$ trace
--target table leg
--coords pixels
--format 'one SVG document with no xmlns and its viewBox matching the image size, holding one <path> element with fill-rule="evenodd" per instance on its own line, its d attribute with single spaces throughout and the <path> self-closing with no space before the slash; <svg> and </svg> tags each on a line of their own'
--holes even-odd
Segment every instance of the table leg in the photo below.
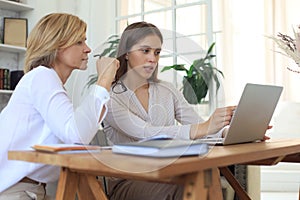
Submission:
<svg viewBox="0 0 300 200">
<path fill-rule="evenodd" d="M 57 188 L 56 196 L 56 200 L 64 200 L 68 199 L 70 200 L 75 199 L 76 195 L 77 188 L 78 182 L 78 176 L 77 174 L 72 172 L 67 168 L 62 167 L 60 173 L 60 175 Z"/>
<path fill-rule="evenodd" d="M 229 167 L 221 167 L 223 168 L 219 168 L 222 173 L 226 179 L 230 184 L 236 193 L 239 198 L 245 200 L 251 200 L 251 199 L 241 186 L 237 180 L 235 178 L 231 172 L 228 168 Z"/>
<path fill-rule="evenodd" d="M 204 172 L 202 171 L 198 171 L 200 172 L 190 174 L 186 176 L 184 187 L 184 195 L 183 199 L 186 200 L 194 200 L 203 199 L 203 200 L 207 199 L 207 188 L 205 187 L 204 178 Z"/>
<path fill-rule="evenodd" d="M 218 169 L 216 168 L 212 169 L 211 170 L 211 184 L 209 186 L 209 198 L 210 200 L 214 200 L 218 199 L 219 200 L 223 199 L 222 189 L 220 177 L 220 173 Z"/>
<path fill-rule="evenodd" d="M 85 199 L 94 200 L 107 200 L 107 197 L 99 181 L 97 180 L 95 175 L 93 175 L 81 174 L 80 177 L 79 181 L 77 194 L 79 200 L 87 200 Z"/>
<path fill-rule="evenodd" d="M 220 177 L 218 169 L 208 169 L 210 170 L 198 171 L 200 172 L 190 174 L 186 176 L 185 180 L 184 191 L 184 195 L 183 199 L 186 200 L 200 200 L 198 199 L 205 200 L 214 200 L 216 199 L 221 200 L 223 199 L 221 186 L 220 181 Z"/>
</svg>

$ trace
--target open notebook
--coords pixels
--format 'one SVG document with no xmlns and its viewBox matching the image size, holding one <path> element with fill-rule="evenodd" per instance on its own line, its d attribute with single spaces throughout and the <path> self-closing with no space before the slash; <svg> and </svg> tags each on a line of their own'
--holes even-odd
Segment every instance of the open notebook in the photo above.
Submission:
<svg viewBox="0 0 300 200">
<path fill-rule="evenodd" d="M 200 139 L 200 141 L 212 144 L 220 144 L 225 145 L 242 143 L 258 141 L 263 139 L 268 126 L 270 122 L 278 102 L 283 89 L 284 88 L 280 86 L 268 85 L 263 85 L 247 83 L 245 87 L 229 127 L 228 132 L 225 138 L 214 138 Z"/>
</svg>

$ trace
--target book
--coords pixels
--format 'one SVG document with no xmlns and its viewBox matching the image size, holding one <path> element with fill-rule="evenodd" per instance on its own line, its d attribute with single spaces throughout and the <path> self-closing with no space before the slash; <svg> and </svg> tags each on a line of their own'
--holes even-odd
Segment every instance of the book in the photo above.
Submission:
<svg viewBox="0 0 300 200">
<path fill-rule="evenodd" d="M 183 140 L 167 138 L 157 138 L 153 139 L 135 142 L 115 144 L 112 147 L 112 152 L 115 153 L 132 155 L 152 157 L 176 157 L 187 156 L 202 155 L 208 153 L 209 148 L 208 144 L 194 140 Z"/>
<path fill-rule="evenodd" d="M 109 147 L 105 147 L 94 145 L 90 145 L 72 144 L 37 144 L 31 147 L 37 151 L 49 152 L 56 153 L 74 153 L 93 152 L 99 152 L 104 149 L 109 149 Z"/>
<path fill-rule="evenodd" d="M 6 68 L 0 67 L 0 89 L 2 89 L 6 90 L 10 89 L 9 82 L 10 70 Z"/>
<path fill-rule="evenodd" d="M 3 69 L 4 73 L 3 71 L 4 75 L 3 73 L 3 89 L 8 90 L 10 89 L 10 70 L 8 69 Z"/>
<path fill-rule="evenodd" d="M 4 89 L 4 69 L 2 68 L 0 68 L 0 89 Z"/>
</svg>

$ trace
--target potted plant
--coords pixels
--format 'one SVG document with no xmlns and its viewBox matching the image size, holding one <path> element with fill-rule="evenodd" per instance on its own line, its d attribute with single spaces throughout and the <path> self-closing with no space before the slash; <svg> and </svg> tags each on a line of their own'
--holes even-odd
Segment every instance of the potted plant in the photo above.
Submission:
<svg viewBox="0 0 300 200">
<path fill-rule="evenodd" d="M 288 35 L 283 34 L 279 32 L 276 36 L 266 36 L 269 38 L 273 40 L 281 50 L 282 51 L 274 51 L 288 57 L 289 58 L 291 58 L 295 63 L 297 67 L 300 67 L 300 24 L 297 28 L 297 30 L 293 29 L 294 36 L 292 37 Z M 300 73 L 299 68 L 294 69 L 294 67 L 287 67 L 287 69 L 293 72 Z"/>
<path fill-rule="evenodd" d="M 220 86 L 220 81 L 218 75 L 219 74 L 224 77 L 223 73 L 215 67 L 214 68 L 211 60 L 217 56 L 212 53 L 215 43 L 212 43 L 206 53 L 205 57 L 198 59 L 194 60 L 192 64 L 188 69 L 182 64 L 177 64 L 170 66 L 166 66 L 160 71 L 163 72 L 172 69 L 179 71 L 185 71 L 186 73 L 183 79 L 183 94 L 187 101 L 191 104 L 199 104 L 203 102 L 211 86 L 213 89 L 212 84 L 215 84 L 216 94 Z"/>
</svg>

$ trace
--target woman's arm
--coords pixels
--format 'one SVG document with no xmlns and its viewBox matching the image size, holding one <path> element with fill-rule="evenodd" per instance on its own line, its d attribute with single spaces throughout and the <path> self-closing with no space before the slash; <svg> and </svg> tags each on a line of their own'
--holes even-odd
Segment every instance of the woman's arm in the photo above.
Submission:
<svg viewBox="0 0 300 200">
<path fill-rule="evenodd" d="M 101 57 L 97 60 L 96 65 L 98 77 L 96 84 L 97 85 L 104 87 L 107 91 L 110 91 L 111 85 L 115 77 L 116 72 L 120 65 L 118 60 L 113 58 L 105 57 Z M 99 122 L 101 123 L 103 119 L 104 116 L 106 115 L 107 111 L 106 107 L 103 107 L 100 117 Z"/>
<path fill-rule="evenodd" d="M 208 120 L 204 121 L 192 107 L 185 99 L 182 93 L 179 92 L 176 88 L 171 85 L 167 86 L 171 89 L 173 95 L 174 95 L 173 99 L 175 100 L 175 108 L 176 118 L 180 123 L 185 124 L 192 124 L 189 134 L 191 139 L 198 139 L 202 137 L 208 137 L 212 136 L 221 137 L 223 130 L 223 128 L 229 124 L 236 106 L 230 106 L 222 108 L 217 108 L 214 112 L 209 118 Z"/>
<path fill-rule="evenodd" d="M 102 87 L 98 86 L 87 96 L 79 107 L 75 111 L 73 104 L 65 91 L 59 78 L 54 70 L 46 68 L 42 68 L 32 79 L 28 86 L 30 92 L 31 100 L 38 113 L 39 113 L 49 129 L 62 141 L 65 143 L 72 143 L 76 142 L 89 143 L 96 133 L 99 127 L 98 122 L 104 105 L 109 99 L 109 93 Z"/>
</svg>

